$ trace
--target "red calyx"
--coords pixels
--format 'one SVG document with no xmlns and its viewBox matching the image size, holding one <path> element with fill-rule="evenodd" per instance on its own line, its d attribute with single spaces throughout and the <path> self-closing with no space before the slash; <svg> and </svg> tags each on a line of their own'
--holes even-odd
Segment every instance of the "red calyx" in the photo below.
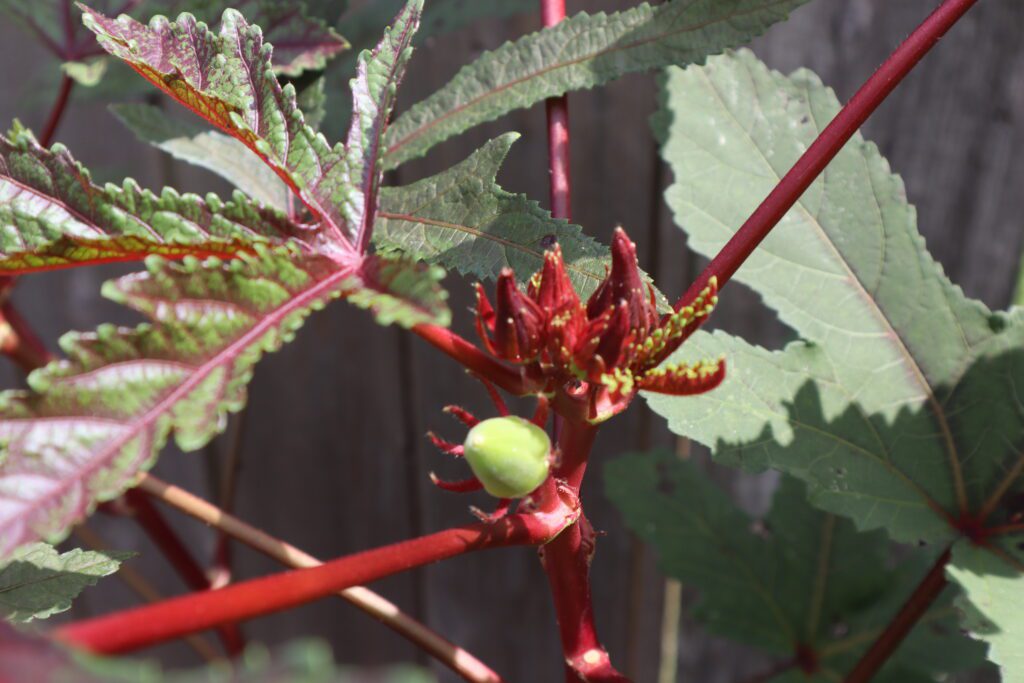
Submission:
<svg viewBox="0 0 1024 683">
<path fill-rule="evenodd" d="M 517 363 L 524 363 L 535 359 L 541 347 L 545 316 L 540 306 L 518 289 L 512 269 L 505 268 L 499 275 L 496 293 L 496 308 L 492 309 L 481 288 L 478 288 L 478 332 L 490 352 L 497 357 Z"/>
<path fill-rule="evenodd" d="M 619 226 L 614 233 L 611 249 L 612 267 L 607 277 L 587 302 L 587 317 L 593 319 L 609 308 L 619 306 L 622 301 L 627 302 L 629 309 L 628 327 L 638 337 L 645 337 L 657 323 L 659 318 L 652 287 L 644 282 L 640 274 L 635 244 L 630 240 L 623 229 Z"/>
<path fill-rule="evenodd" d="M 621 228 L 616 229 L 611 247 L 612 265 L 607 275 L 584 307 L 567 273 L 561 250 L 557 245 L 545 254 L 543 267 L 532 277 L 524 293 L 517 288 L 512 270 L 504 269 L 498 280 L 494 308 L 479 285 L 477 289 L 477 326 L 481 339 L 493 356 L 525 365 L 524 372 L 547 391 L 555 391 L 573 381 L 588 382 L 590 419 L 600 421 L 624 409 L 639 389 L 677 395 L 689 395 L 711 390 L 723 381 L 725 370 L 724 360 L 657 368 L 707 317 L 717 302 L 715 277 L 690 304 L 661 318 L 658 312 L 653 288 L 644 281 L 638 266 L 635 246 Z"/>
</svg>

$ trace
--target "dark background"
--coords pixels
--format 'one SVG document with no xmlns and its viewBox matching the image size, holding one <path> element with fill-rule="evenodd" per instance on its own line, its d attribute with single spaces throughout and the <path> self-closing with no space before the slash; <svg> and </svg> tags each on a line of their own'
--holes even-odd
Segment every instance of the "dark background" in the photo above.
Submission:
<svg viewBox="0 0 1024 683">
<path fill-rule="evenodd" d="M 363 313 L 338 303 L 310 319 L 294 343 L 261 363 L 251 387 L 250 407 L 240 432 L 242 460 L 238 515 L 320 557 L 328 558 L 465 522 L 469 503 L 487 506 L 489 500 L 436 492 L 426 477 L 430 470 L 457 477 L 462 469 L 435 452 L 422 436 L 430 428 L 459 441 L 464 431 L 440 409 L 455 401 L 487 414 L 481 388 L 441 354 L 396 329 L 378 327 Z M 1024 229 L 1024 8 L 1019 0 L 984 0 L 963 20 L 868 123 L 865 130 L 903 177 L 929 247 L 955 282 L 993 308 L 1009 305 Z M 698 267 L 661 201 L 661 190 L 671 179 L 658 160 L 646 121 L 656 105 L 653 75 L 633 75 L 598 91 L 571 94 L 574 221 L 605 242 L 616 224 L 624 224 L 639 244 L 642 263 L 670 296 L 679 293 Z M 468 556 L 380 582 L 374 588 L 487 662 L 510 681 L 561 681 L 561 655 L 545 580 L 531 550 L 505 550 Z M 601 432 L 584 494 L 589 517 L 603 532 L 593 570 L 597 624 L 614 661 L 642 683 L 657 679 L 663 584 L 653 552 L 634 542 L 602 494 L 601 463 L 621 452 L 651 445 L 677 446 L 669 433 L 640 402 Z M 811 67 L 845 100 L 938 0 L 815 0 L 754 44 L 755 52 L 777 70 Z M 226 192 L 226 185 L 207 173 L 172 162 L 127 133 L 99 101 L 78 89 L 58 138 L 103 180 L 131 175 L 152 189 L 169 183 L 188 190 Z M 245 625 L 249 638 L 274 642 L 312 634 L 328 637 L 340 662 L 363 664 L 425 660 L 406 642 L 339 600 L 329 599 Z M 132 317 L 99 297 L 100 282 L 126 268 L 93 268 L 24 277 L 15 299 L 54 349 L 60 333 L 108 321 L 132 322 Z M 506 188 L 547 202 L 544 108 L 538 105 L 449 141 L 398 171 L 400 183 L 446 168 L 501 131 L 523 132 L 499 179 Z M 0 122 L 16 117 L 39 131 L 56 84 L 55 66 L 23 29 L 0 20 L 0 59 L 6 73 L 0 92 Z M 491 22 L 430 42 L 416 54 L 401 99 L 403 108 L 445 83 L 463 63 L 540 25 L 536 15 Z M 730 683 L 763 666 L 756 656 L 702 634 L 683 617 L 679 680 Z M 763 344 L 777 344 L 785 333 L 754 295 L 737 283 L 728 288 L 715 323 Z M 136 526 L 127 521 L 97 518 L 89 523 L 115 548 L 142 549 L 133 565 L 168 596 L 183 588 Z M 158 475 L 211 498 L 206 461 L 225 452 L 224 438 L 204 453 L 165 452 L 156 469 Z M 137 602 L 120 582 L 110 578 L 78 600 L 73 614 L 82 616 Z M 763 506 L 771 482 L 715 471 L 753 509 Z M 470 335 L 467 286 L 450 275 L 456 329 Z M 276 565 L 243 548 L 236 553 L 239 579 L 277 570 Z M 210 557 L 211 533 L 170 513 L 201 559 Z M 569 12 L 619 9 L 636 3 L 570 0 Z M 157 651 L 176 663 L 194 663 L 195 654 L 178 643 Z M 0 370 L 5 388 L 20 384 L 19 375 L 6 364 Z"/>
</svg>

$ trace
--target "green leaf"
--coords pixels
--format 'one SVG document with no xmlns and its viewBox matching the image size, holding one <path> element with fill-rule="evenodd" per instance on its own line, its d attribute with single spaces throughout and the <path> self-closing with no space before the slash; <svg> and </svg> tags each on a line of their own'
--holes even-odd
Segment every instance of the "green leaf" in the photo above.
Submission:
<svg viewBox="0 0 1024 683">
<path fill-rule="evenodd" d="M 133 552 L 96 552 L 77 549 L 62 553 L 42 542 L 22 547 L 5 563 L 0 566 L 0 614 L 9 621 L 20 622 L 46 618 L 69 609 L 72 601 L 87 586 L 95 585 L 99 579 L 117 571 L 121 562 L 131 557 Z"/>
<path fill-rule="evenodd" d="M 251 249 L 254 242 L 302 245 L 312 243 L 310 231 L 291 225 L 281 213 L 256 206 L 239 193 L 226 203 L 209 194 L 204 201 L 191 193 L 182 195 L 168 188 L 158 196 L 127 179 L 121 187 L 109 184 L 102 188 L 92 183 L 90 175 L 59 143 L 49 151 L 39 146 L 34 137 L 16 122 L 8 137 L 0 136 L 0 272 L 15 273 L 113 261 L 140 260 L 150 253 L 172 257 L 218 255 L 228 256 Z"/>
<path fill-rule="evenodd" d="M 149 104 L 133 103 L 112 105 L 111 110 L 140 140 L 150 143 L 178 159 L 204 168 L 226 179 L 255 201 L 284 213 L 288 210 L 289 187 L 255 154 L 240 141 L 216 131 L 207 131 L 197 124 L 188 124 L 172 119 L 160 108 Z"/>
<path fill-rule="evenodd" d="M 814 509 L 807 502 L 803 484 L 785 477 L 775 495 L 771 512 L 762 520 L 752 519 L 693 465 L 665 452 L 627 455 L 606 465 L 606 492 L 625 517 L 628 526 L 658 549 L 662 568 L 668 574 L 700 590 L 702 598 L 693 615 L 712 632 L 749 644 L 786 660 L 797 657 L 817 661 L 821 668 L 813 675 L 792 673 L 794 680 L 839 681 L 894 615 L 924 569 L 914 561 L 893 569 L 887 567 L 888 543 L 882 532 L 858 533 L 851 522 Z M 977 667 L 984 662 L 984 649 L 959 634 L 949 593 L 927 614 L 889 664 L 904 675 L 911 671 L 944 673 Z M 917 657 L 924 650 L 931 657 Z"/>
<path fill-rule="evenodd" d="M 673 0 L 653 8 L 645 3 L 631 9 L 609 15 L 581 13 L 565 21 L 490 51 L 462 69 L 449 83 L 399 117 L 388 131 L 385 163 L 389 169 L 426 153 L 431 147 L 478 124 L 569 91 L 591 88 L 632 72 L 703 61 L 708 55 L 743 44 L 808 0 Z"/>
<path fill-rule="evenodd" d="M 332 61 L 327 72 L 329 83 L 327 90 L 328 109 L 333 115 L 327 122 L 327 131 L 335 135 L 341 135 L 340 122 L 345 120 L 344 112 L 350 111 L 350 103 L 345 96 L 344 82 L 356 71 L 356 57 L 360 50 L 372 46 L 388 21 L 397 14 L 404 0 L 375 0 L 347 13 L 338 24 L 339 31 L 351 41 L 353 50 Z M 526 12 L 537 12 L 537 0 L 468 1 L 464 0 L 430 0 L 425 6 L 420 26 L 414 44 L 419 45 L 431 38 L 455 31 L 476 21 L 487 17 L 502 18 Z"/>
<path fill-rule="evenodd" d="M 1024 628 L 1020 597 L 1023 587 L 1019 569 L 979 547 L 960 541 L 954 548 L 954 564 L 948 567 L 947 574 L 963 587 L 967 600 L 961 600 L 959 605 L 965 614 L 965 623 L 977 637 L 989 643 L 989 658 L 1001 667 L 1003 683 L 1024 683 L 1024 651 L 1020 646 Z"/>
<path fill-rule="evenodd" d="M 84 61 L 76 61 L 66 62 L 61 65 L 62 70 L 79 84 L 85 87 L 92 87 L 97 85 L 102 79 L 106 72 L 109 65 L 109 60 L 103 57 Z"/>
<path fill-rule="evenodd" d="M 729 357 L 731 374 L 715 392 L 683 400 L 649 396 L 650 405 L 669 420 L 670 428 L 712 446 L 717 460 L 754 469 L 777 467 L 806 481 L 815 506 L 850 517 L 863 529 L 885 528 L 899 542 L 924 541 L 946 545 L 964 537 L 986 537 L 985 547 L 1019 570 L 1024 569 L 1019 541 L 1024 527 L 1015 521 L 1024 468 L 1024 409 L 1018 389 L 1024 382 L 1024 309 L 994 313 L 952 284 L 925 249 L 902 185 L 874 146 L 856 136 L 735 276 L 756 290 L 803 339 L 773 353 L 720 333 L 695 335 L 674 360 L 718 352 Z M 677 178 L 666 196 L 693 249 L 710 256 L 719 249 L 840 108 L 837 99 L 813 74 L 801 70 L 788 78 L 768 70 L 747 52 L 710 60 L 707 67 L 669 70 L 666 114 L 660 118 L 665 154 Z M 963 554 L 959 570 L 987 573 Z"/>
<path fill-rule="evenodd" d="M 587 297 L 604 278 L 610 261 L 609 250 L 583 233 L 580 227 L 552 217 L 536 203 L 525 196 L 507 193 L 496 184 L 496 175 L 518 134 L 507 134 L 490 142 L 461 163 L 442 173 L 407 186 L 386 188 L 382 191 L 379 218 L 374 234 L 376 247 L 383 252 L 397 251 L 482 278 L 496 278 L 502 268 L 511 267 L 521 282 L 525 282 L 542 266 L 544 250 L 560 243 L 571 279 L 582 297 Z"/>
</svg>

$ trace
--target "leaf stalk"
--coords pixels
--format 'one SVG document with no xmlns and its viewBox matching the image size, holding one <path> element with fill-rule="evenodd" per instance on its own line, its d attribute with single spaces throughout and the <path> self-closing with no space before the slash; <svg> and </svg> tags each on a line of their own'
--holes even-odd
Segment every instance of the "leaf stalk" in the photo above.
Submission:
<svg viewBox="0 0 1024 683">
<path fill-rule="evenodd" d="M 942 592 L 947 584 L 945 570 L 951 558 L 951 550 L 947 549 L 938 559 L 893 619 L 861 658 L 845 679 L 845 683 L 868 683 L 880 669 Z"/>
<path fill-rule="evenodd" d="M 179 487 L 165 482 L 149 474 L 143 474 L 139 480 L 138 489 L 168 505 L 218 530 L 223 536 L 232 538 L 241 542 L 286 566 L 296 569 L 319 566 L 324 563 L 311 555 L 249 524 L 220 508 Z M 385 598 L 362 586 L 353 586 L 339 592 L 338 596 L 377 619 L 433 656 L 470 683 L 502 683 L 502 679 L 482 662 L 470 653 L 446 640 L 426 626 L 411 617 Z"/>
<path fill-rule="evenodd" d="M 347 588 L 379 579 L 420 566 L 479 550 L 520 545 L 541 545 L 549 542 L 575 521 L 579 512 L 573 503 L 560 498 L 545 510 L 512 515 L 496 522 L 466 525 L 343 557 L 318 566 L 290 571 L 234 584 L 221 589 L 192 594 L 62 626 L 51 632 L 58 640 L 101 654 L 115 654 L 134 650 L 228 623 L 273 613 L 310 602 Z"/>
</svg>

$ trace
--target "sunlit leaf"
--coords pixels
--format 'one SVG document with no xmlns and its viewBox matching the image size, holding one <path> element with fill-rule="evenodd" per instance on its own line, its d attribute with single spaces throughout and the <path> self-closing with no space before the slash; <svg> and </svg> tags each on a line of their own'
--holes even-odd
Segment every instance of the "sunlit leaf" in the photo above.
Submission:
<svg viewBox="0 0 1024 683">
<path fill-rule="evenodd" d="M 1024 311 L 993 312 L 951 283 L 924 247 L 902 184 L 872 145 L 857 137 L 849 144 L 734 277 L 754 288 L 802 340 L 774 353 L 721 333 L 696 335 L 676 359 L 722 352 L 730 359 L 731 374 L 716 392 L 682 400 L 650 396 L 650 405 L 669 420 L 671 428 L 712 446 L 718 460 L 756 469 L 777 467 L 806 481 L 814 504 L 850 518 L 862 529 L 884 528 L 895 540 L 946 545 L 965 538 L 981 544 L 1000 566 L 1024 569 L 1019 497 L 1024 487 L 1024 409 L 1018 388 L 1024 381 Z M 666 113 L 659 124 L 665 137 L 664 153 L 677 178 L 666 196 L 693 249 L 710 256 L 719 249 L 838 111 L 838 101 L 813 74 L 801 70 L 788 78 L 768 70 L 747 52 L 711 60 L 706 67 L 669 70 Z M 971 564 L 976 556 L 959 553 L 953 575 L 991 576 L 984 566 Z M 1023 589 L 1015 606 L 1024 611 Z M 1024 638 L 1018 630 L 1007 637 Z"/>
<path fill-rule="evenodd" d="M 389 168 L 423 155 L 433 146 L 472 127 L 512 111 L 573 90 L 592 88 L 628 73 L 703 61 L 707 56 L 746 43 L 808 0 L 671 0 L 654 8 L 646 3 L 614 14 L 581 14 L 490 51 L 462 69 L 448 84 L 411 108 L 396 120 L 388 133 L 386 163 Z"/>
</svg>

